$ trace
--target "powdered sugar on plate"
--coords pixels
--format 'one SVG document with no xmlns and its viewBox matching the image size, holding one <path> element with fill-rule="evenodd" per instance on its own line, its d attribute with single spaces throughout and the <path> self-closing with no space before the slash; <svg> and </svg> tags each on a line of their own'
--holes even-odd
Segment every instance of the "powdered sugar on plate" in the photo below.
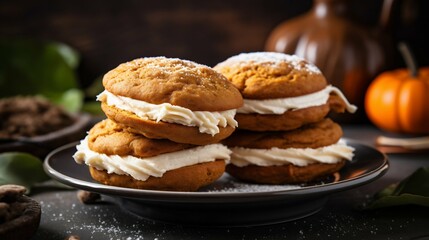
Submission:
<svg viewBox="0 0 429 240">
<path fill-rule="evenodd" d="M 268 64 L 275 68 L 280 66 L 279 63 L 282 62 L 286 62 L 292 65 L 295 69 L 300 70 L 305 70 L 310 73 L 314 73 L 318 74 L 321 73 L 320 69 L 315 66 L 315 65 L 300 57 L 295 55 L 290 55 L 282 53 L 272 52 L 252 52 L 250 53 L 242 53 L 238 55 L 229 58 L 223 62 L 218 64 L 218 66 L 227 65 L 229 66 L 238 65 L 261 64 Z"/>
<path fill-rule="evenodd" d="M 299 185 L 290 185 L 286 184 L 282 185 L 278 185 L 258 184 L 241 182 L 231 177 L 227 174 L 224 174 L 219 180 L 207 187 L 199 190 L 203 192 L 216 193 L 243 193 L 272 192 L 289 190 L 298 189 L 302 187 Z"/>
<path fill-rule="evenodd" d="M 39 201 L 42 207 L 41 227 L 38 231 L 34 239 L 67 239 L 68 236 L 78 236 L 82 239 L 94 240 L 98 239 L 115 240 L 123 239 L 125 240 L 162 239 L 162 233 L 144 230 L 147 224 L 151 225 L 150 221 L 131 217 L 118 208 L 114 203 L 112 199 L 106 197 L 107 200 L 100 201 L 95 204 L 81 204 L 77 198 L 75 191 L 63 191 L 61 192 L 39 194 L 36 199 L 44 199 Z"/>
<path fill-rule="evenodd" d="M 270 185 L 256 184 L 252 184 L 240 183 L 236 182 L 231 184 L 231 186 L 224 185 L 222 188 L 215 188 L 207 191 L 209 192 L 236 193 L 240 193 L 259 192 L 267 192 L 282 191 L 287 190 L 298 189 L 302 187 L 298 185 Z"/>
</svg>

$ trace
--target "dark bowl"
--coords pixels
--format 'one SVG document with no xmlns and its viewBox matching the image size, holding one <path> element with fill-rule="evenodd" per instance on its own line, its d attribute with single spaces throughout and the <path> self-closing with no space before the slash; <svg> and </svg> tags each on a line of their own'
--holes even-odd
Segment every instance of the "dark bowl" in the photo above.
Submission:
<svg viewBox="0 0 429 240">
<path fill-rule="evenodd" d="M 36 232 L 40 224 L 41 216 L 41 207 L 40 203 L 33 199 L 26 196 L 21 196 L 15 201 L 17 202 L 25 207 L 23 213 L 18 217 L 6 222 L 0 224 L 0 239 L 6 239 L 21 240 L 30 239 Z"/>
<path fill-rule="evenodd" d="M 22 152 L 29 153 L 43 160 L 51 151 L 65 144 L 79 140 L 84 138 L 88 130 L 91 126 L 91 116 L 88 114 L 80 114 L 75 116 L 76 120 L 72 125 L 66 127 L 56 131 L 46 134 L 33 137 L 22 137 L 11 139 L 0 139 L 0 153 L 5 152 Z"/>
</svg>

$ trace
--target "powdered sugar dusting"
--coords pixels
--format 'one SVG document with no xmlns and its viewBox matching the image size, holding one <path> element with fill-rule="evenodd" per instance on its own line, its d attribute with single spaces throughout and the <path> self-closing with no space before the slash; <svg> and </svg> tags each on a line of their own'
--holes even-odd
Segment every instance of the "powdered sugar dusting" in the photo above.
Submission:
<svg viewBox="0 0 429 240">
<path fill-rule="evenodd" d="M 41 229 L 40 227 L 34 239 L 68 239 L 68 236 L 78 236 L 82 239 L 107 239 L 116 240 L 122 239 L 126 240 L 161 239 L 165 239 L 166 230 L 158 231 L 147 231 L 147 225 L 154 225 L 149 221 L 132 217 L 121 210 L 114 204 L 113 199 L 102 196 L 104 200 L 96 204 L 83 204 L 78 201 L 75 191 L 62 191 L 64 192 L 52 194 L 45 193 L 44 201 L 40 201 L 42 208 Z"/>
<path fill-rule="evenodd" d="M 79 235 L 80 239 L 133 240 L 195 239 L 256 239 L 260 240 L 277 239 L 369 239 L 410 239 L 410 232 L 416 236 L 423 236 L 425 223 L 427 222 L 427 216 L 420 209 L 407 208 L 407 212 L 396 212 L 387 216 L 368 212 L 356 211 L 355 206 L 371 196 L 363 196 L 368 190 L 360 189 L 333 194 L 328 203 L 319 213 L 307 218 L 299 219 L 284 223 L 258 227 L 199 227 L 185 226 L 178 224 L 166 224 L 144 219 L 128 213 L 115 204 L 109 204 L 110 198 L 103 196 L 104 202 L 92 205 L 85 205 L 78 202 L 75 191 L 62 191 L 58 194 L 53 192 L 40 193 L 33 196 L 42 204 L 42 212 L 41 225 L 32 239 L 66 239 L 71 235 Z M 254 208 L 258 209 L 261 205 L 255 203 Z M 230 213 L 225 213 L 225 219 L 230 217 Z M 241 218 L 245 221 L 245 213 Z M 238 204 L 237 209 L 241 208 Z"/>
<path fill-rule="evenodd" d="M 267 192 L 271 192 L 298 189 L 302 187 L 299 185 L 290 185 L 286 184 L 282 185 L 276 185 L 260 184 L 241 182 L 232 177 L 228 174 L 224 174 L 220 179 L 213 183 L 209 186 L 200 190 L 200 192 L 219 193 L 246 193 Z"/>
<path fill-rule="evenodd" d="M 217 192 L 228 193 L 236 193 L 263 192 L 267 192 L 282 191 L 287 190 L 298 189 L 302 187 L 298 185 L 274 185 L 254 184 L 250 184 L 244 183 L 234 182 L 229 185 L 225 185 L 220 188 L 215 188 L 207 191 L 209 192 L 213 192 L 213 193 Z"/>
<path fill-rule="evenodd" d="M 184 72 L 195 71 L 199 73 L 202 68 L 210 69 L 210 67 L 193 61 L 176 58 L 168 58 L 164 56 L 160 56 L 156 57 L 147 57 L 136 59 L 132 61 L 123 63 L 129 67 L 132 67 L 133 65 L 137 65 L 146 69 L 150 69 L 165 73 L 166 74 L 171 74 L 175 72 Z"/>
<path fill-rule="evenodd" d="M 238 55 L 229 58 L 223 62 L 218 64 L 218 66 L 227 65 L 231 66 L 232 65 L 239 65 L 260 64 L 268 64 L 275 68 L 280 67 L 279 63 L 286 62 L 292 65 L 295 69 L 300 70 L 305 70 L 311 73 L 321 73 L 320 69 L 318 69 L 315 65 L 300 57 L 295 55 L 290 55 L 282 53 L 272 52 L 252 52 L 250 53 L 242 53 Z"/>
</svg>

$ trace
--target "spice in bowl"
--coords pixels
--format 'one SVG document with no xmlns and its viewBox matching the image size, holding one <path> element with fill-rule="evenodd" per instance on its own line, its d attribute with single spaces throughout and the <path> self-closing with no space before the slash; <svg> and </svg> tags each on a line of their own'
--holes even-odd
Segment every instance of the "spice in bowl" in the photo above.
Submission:
<svg viewBox="0 0 429 240">
<path fill-rule="evenodd" d="M 3 119 L 0 123 L 0 138 L 14 139 L 22 137 L 31 137 L 43 135 L 61 129 L 74 123 L 75 119 L 61 108 L 40 97 L 28 97 L 19 96 L 15 97 L 0 99 L 0 119 Z"/>
</svg>

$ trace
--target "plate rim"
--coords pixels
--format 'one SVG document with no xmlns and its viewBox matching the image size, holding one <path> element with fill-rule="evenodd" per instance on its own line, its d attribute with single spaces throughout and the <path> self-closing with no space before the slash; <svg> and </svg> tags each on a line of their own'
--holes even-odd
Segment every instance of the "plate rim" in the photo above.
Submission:
<svg viewBox="0 0 429 240">
<path fill-rule="evenodd" d="M 251 201 L 248 197 L 257 198 L 266 198 L 282 196 L 310 196 L 328 194 L 334 191 L 341 191 L 360 186 L 366 183 L 377 179 L 385 174 L 389 167 L 389 161 L 387 155 L 374 147 L 360 141 L 347 138 L 340 138 L 352 145 L 360 145 L 378 153 L 382 156 L 382 164 L 373 170 L 358 176 L 338 182 L 328 183 L 320 185 L 307 186 L 294 189 L 290 189 L 255 192 L 198 192 L 168 191 L 137 189 L 129 188 L 106 185 L 95 182 L 90 182 L 68 176 L 54 169 L 49 163 L 50 159 L 57 153 L 76 146 L 79 141 L 69 143 L 58 148 L 49 153 L 45 159 L 43 165 L 45 172 L 54 179 L 64 184 L 80 189 L 99 193 L 112 196 L 129 198 L 141 200 L 151 200 L 171 202 L 171 199 L 175 199 L 175 201 L 188 201 L 193 198 L 196 201 L 203 199 L 209 199 L 218 201 L 221 199 L 232 198 L 235 200 L 247 199 Z M 354 181 L 354 185 L 349 183 Z M 322 192 L 318 191 L 322 188 Z"/>
</svg>

